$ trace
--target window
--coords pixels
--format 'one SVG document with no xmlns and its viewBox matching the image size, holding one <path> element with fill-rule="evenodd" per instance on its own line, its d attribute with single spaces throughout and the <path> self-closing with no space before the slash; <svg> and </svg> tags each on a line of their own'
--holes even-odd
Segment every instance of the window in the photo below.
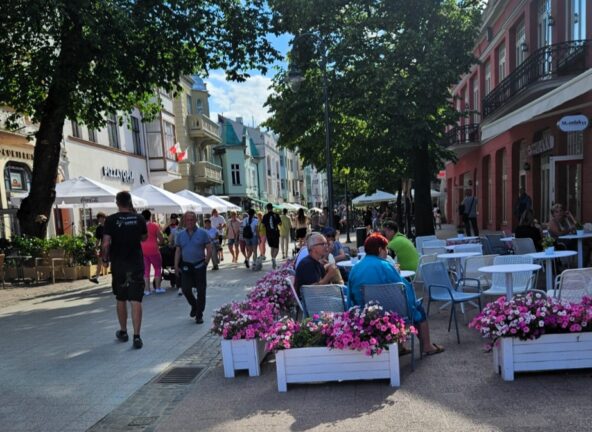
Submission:
<svg viewBox="0 0 592 432">
<path fill-rule="evenodd" d="M 283 167 L 285 166 L 284 157 L 283 155 L 280 155 L 280 166 Z"/>
<path fill-rule="evenodd" d="M 203 103 L 201 99 L 197 99 L 196 102 L 196 109 L 195 113 L 198 114 L 203 114 Z"/>
<path fill-rule="evenodd" d="M 231 168 L 232 184 L 235 185 L 239 185 L 241 184 L 240 175 L 240 165 L 238 164 L 231 164 Z"/>
<path fill-rule="evenodd" d="M 280 162 L 276 161 L 276 179 L 279 179 L 280 178 L 280 174 L 279 163 Z"/>
<path fill-rule="evenodd" d="M 568 33 L 568 40 L 581 40 L 586 39 L 585 33 L 586 27 L 586 0 L 569 0 L 567 3 Z"/>
<path fill-rule="evenodd" d="M 479 109 L 480 111 L 479 91 L 478 78 L 476 75 L 475 77 L 471 82 L 472 89 L 473 95 L 473 123 L 479 123 L 480 119 Z"/>
<path fill-rule="evenodd" d="M 267 167 L 267 175 L 270 176 L 271 176 L 271 165 L 270 158 L 268 155 L 266 159 Z"/>
<path fill-rule="evenodd" d="M 516 26 L 515 43 L 515 53 L 516 67 L 517 67 L 524 62 L 528 48 L 526 41 L 526 37 L 524 19 Z"/>
<path fill-rule="evenodd" d="M 166 157 L 170 159 L 174 160 L 175 156 L 168 150 L 174 146 L 175 142 L 175 126 L 168 122 L 164 121 L 164 146 Z"/>
<path fill-rule="evenodd" d="M 132 129 L 132 134 L 134 149 L 134 153 L 138 155 L 144 155 L 143 147 L 141 140 L 141 132 L 139 119 L 135 117 L 131 117 Z"/>
<path fill-rule="evenodd" d="M 79 124 L 74 120 L 71 121 L 72 131 L 72 136 L 77 138 L 81 138 L 81 132 Z"/>
<path fill-rule="evenodd" d="M 500 83 L 506 76 L 506 49 L 504 43 L 502 43 L 498 50 L 498 83 Z"/>
<path fill-rule="evenodd" d="M 4 170 L 5 190 L 12 192 L 25 192 L 30 190 L 31 175 L 28 167 L 17 163 L 10 162 L 6 164 Z"/>
<path fill-rule="evenodd" d="M 186 96 L 187 114 L 191 115 L 193 112 L 193 108 L 192 99 L 191 95 L 186 95 Z"/>
<path fill-rule="evenodd" d="M 118 126 L 117 118 L 115 114 L 111 114 L 107 119 L 107 126 L 109 141 L 109 146 L 115 148 L 119 149 L 120 147 L 119 143 Z"/>
<path fill-rule="evenodd" d="M 485 77 L 484 82 L 484 89 L 485 95 L 488 95 L 491 91 L 491 66 L 489 61 L 487 62 L 486 62 L 484 67 L 485 71 L 484 76 Z"/>
<path fill-rule="evenodd" d="M 89 141 L 97 143 L 97 141 L 96 130 L 94 129 L 89 128 L 88 131 L 88 139 Z"/>
</svg>

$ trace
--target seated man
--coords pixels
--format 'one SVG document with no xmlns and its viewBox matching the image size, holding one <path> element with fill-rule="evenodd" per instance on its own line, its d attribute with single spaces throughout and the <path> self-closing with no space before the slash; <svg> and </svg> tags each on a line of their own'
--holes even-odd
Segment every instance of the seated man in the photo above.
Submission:
<svg viewBox="0 0 592 432">
<path fill-rule="evenodd" d="M 308 255 L 296 266 L 295 287 L 299 295 L 301 285 L 319 285 L 330 284 L 338 272 L 338 270 L 335 265 L 329 265 L 325 270 L 324 260 L 328 254 L 328 243 L 325 237 L 319 233 L 312 233 L 307 239 L 307 244 Z"/>
<path fill-rule="evenodd" d="M 388 239 L 388 249 L 394 253 L 397 258 L 397 262 L 400 266 L 400 270 L 405 270 L 416 271 L 419 263 L 419 255 L 413 243 L 403 234 L 399 232 L 397 223 L 393 221 L 385 221 L 383 225 L 384 236 Z"/>
<path fill-rule="evenodd" d="M 336 238 L 336 229 L 329 227 L 323 229 L 322 233 L 326 238 L 329 244 L 329 251 L 333 256 L 336 262 L 343 261 L 349 259 L 345 252 L 342 245 Z"/>
<path fill-rule="evenodd" d="M 421 305 L 417 303 L 415 293 L 411 285 L 403 278 L 399 274 L 391 264 L 387 262 L 387 239 L 380 234 L 374 233 L 367 238 L 364 244 L 366 254 L 365 258 L 352 268 L 349 277 L 349 288 L 350 298 L 354 305 L 364 306 L 361 287 L 364 285 L 398 283 L 400 282 L 405 284 L 408 303 L 408 307 L 413 318 L 414 324 L 417 327 L 421 344 L 424 350 L 423 354 L 428 355 L 438 354 L 444 351 L 444 348 L 431 342 L 429 329 L 426 314 Z"/>
</svg>

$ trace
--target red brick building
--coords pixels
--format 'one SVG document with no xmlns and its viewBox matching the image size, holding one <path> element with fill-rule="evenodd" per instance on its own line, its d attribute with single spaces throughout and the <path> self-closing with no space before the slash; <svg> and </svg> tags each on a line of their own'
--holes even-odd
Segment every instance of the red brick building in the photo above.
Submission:
<svg viewBox="0 0 592 432">
<path fill-rule="evenodd" d="M 480 62 L 454 87 L 455 104 L 459 111 L 471 111 L 469 116 L 460 120 L 457 126 L 448 131 L 444 143 L 458 155 L 458 162 L 446 164 L 446 211 L 450 221 L 459 222 L 457 209 L 465 189 L 471 189 L 478 198 L 478 225 L 486 229 L 512 231 L 518 222 L 512 211 L 520 187 L 524 187 L 533 200 L 535 215 L 542 222 L 548 221 L 550 205 L 561 202 L 579 221 L 592 222 L 592 151 L 587 149 L 592 145 L 592 129 L 586 125 L 592 114 L 592 2 L 585 0 L 490 0 L 484 14 L 481 33 L 473 51 Z"/>
</svg>

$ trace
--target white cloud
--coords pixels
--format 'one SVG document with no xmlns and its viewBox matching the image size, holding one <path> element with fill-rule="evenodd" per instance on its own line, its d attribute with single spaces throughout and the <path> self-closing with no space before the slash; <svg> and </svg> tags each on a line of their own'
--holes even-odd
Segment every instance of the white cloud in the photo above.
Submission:
<svg viewBox="0 0 592 432">
<path fill-rule="evenodd" d="M 254 122 L 255 126 L 266 120 L 269 116 L 267 109 L 263 106 L 268 96 L 272 92 L 269 88 L 272 82 L 271 78 L 260 75 L 254 75 L 245 81 L 241 83 L 226 81 L 224 73 L 220 71 L 216 71 L 211 73 L 209 77 L 205 79 L 210 96 L 210 117 L 217 122 L 217 113 L 223 114 L 226 117 L 233 119 L 237 117 L 242 117 L 245 124 L 250 126 Z"/>
</svg>

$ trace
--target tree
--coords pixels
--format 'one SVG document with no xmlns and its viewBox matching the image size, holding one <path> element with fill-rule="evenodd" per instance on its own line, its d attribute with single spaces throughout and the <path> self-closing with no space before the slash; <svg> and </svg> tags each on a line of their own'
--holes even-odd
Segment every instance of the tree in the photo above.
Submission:
<svg viewBox="0 0 592 432">
<path fill-rule="evenodd" d="M 430 191 L 430 184 L 443 160 L 451 156 L 439 144 L 445 126 L 456 123 L 459 116 L 450 103 L 450 88 L 475 60 L 471 52 L 478 29 L 481 9 L 478 1 L 433 0 L 333 0 L 320 5 L 312 1 L 275 0 L 270 2 L 273 9 L 282 19 L 282 30 L 293 34 L 314 33 L 324 40 L 329 64 L 330 99 L 333 118 L 335 160 L 367 172 L 371 177 L 368 187 L 391 186 L 394 191 L 404 178 L 413 178 L 415 191 L 415 224 L 417 234 L 433 233 Z M 304 155 L 313 161 L 323 154 L 319 131 L 322 124 L 318 61 L 320 53 L 306 46 L 293 54 L 293 61 L 305 64 L 307 72 L 302 88 L 296 95 L 288 91 L 281 73 L 275 80 L 276 94 L 267 99 L 272 116 L 267 125 L 280 134 L 280 145 L 304 148 Z"/>
<path fill-rule="evenodd" d="M 14 0 L 0 3 L 0 104 L 10 106 L 19 114 L 26 114 L 39 124 L 36 140 L 31 190 L 28 197 L 24 199 L 17 214 L 22 231 L 27 234 L 42 237 L 46 234 L 47 222 L 55 196 L 55 183 L 65 118 L 71 118 L 94 128 L 105 126 L 104 113 L 129 112 L 137 106 L 148 120 L 159 111 L 159 102 L 153 97 L 158 87 L 173 92 L 177 89 L 179 77 L 184 74 L 206 74 L 209 68 L 225 68 L 228 79 L 243 80 L 249 75 L 244 70 L 257 68 L 265 72 L 265 65 L 278 56 L 265 38 L 270 29 L 270 15 L 264 8 L 264 0 L 166 0 Z"/>
</svg>

